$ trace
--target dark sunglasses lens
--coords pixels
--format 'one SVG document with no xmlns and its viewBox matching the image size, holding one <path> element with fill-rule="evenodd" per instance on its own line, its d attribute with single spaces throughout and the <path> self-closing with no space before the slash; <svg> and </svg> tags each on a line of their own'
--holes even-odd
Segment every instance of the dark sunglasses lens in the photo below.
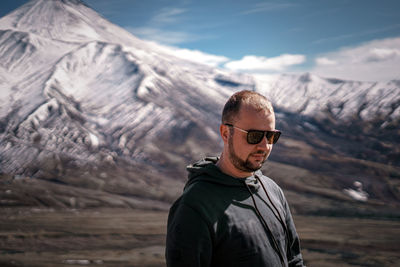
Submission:
<svg viewBox="0 0 400 267">
<path fill-rule="evenodd" d="M 281 132 L 277 131 L 270 131 L 272 132 L 267 132 L 267 137 L 268 143 L 273 144 L 275 144 L 278 140 L 280 136 Z"/>
<path fill-rule="evenodd" d="M 249 144 L 257 144 L 261 142 L 264 137 L 265 132 L 261 131 L 249 131 L 247 136 L 247 140 Z M 267 142 L 270 144 L 275 144 L 278 140 L 280 136 L 281 132 L 277 131 L 267 131 L 266 134 Z"/>
<path fill-rule="evenodd" d="M 276 135 L 275 140 L 274 138 L 274 142 L 275 144 L 278 140 L 281 134 L 281 132 L 277 132 Z"/>
<path fill-rule="evenodd" d="M 263 137 L 264 137 L 264 132 L 262 131 L 249 131 L 247 136 L 247 140 L 249 144 L 257 144 L 261 142 Z"/>
</svg>

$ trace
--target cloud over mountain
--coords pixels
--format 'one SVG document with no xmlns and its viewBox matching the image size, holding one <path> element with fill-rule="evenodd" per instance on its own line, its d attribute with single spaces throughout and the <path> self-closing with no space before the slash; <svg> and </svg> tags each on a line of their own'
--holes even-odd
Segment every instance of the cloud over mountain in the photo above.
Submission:
<svg viewBox="0 0 400 267">
<path fill-rule="evenodd" d="M 335 77 L 351 80 L 374 81 L 386 81 L 394 79 L 400 79 L 400 73 L 399 69 L 400 63 L 400 37 L 396 38 L 391 38 L 380 40 L 376 40 L 359 45 L 360 46 L 342 48 L 341 50 L 320 55 L 315 61 L 316 65 L 311 71 L 322 76 Z"/>
<path fill-rule="evenodd" d="M 231 61 L 225 64 L 224 67 L 230 70 L 237 71 L 259 72 L 274 71 L 283 71 L 287 68 L 291 66 L 301 64 L 305 62 L 306 58 L 304 55 L 283 54 L 279 56 L 269 58 L 260 56 L 256 56 L 252 55 L 245 56 L 240 60 L 235 61 Z"/>
</svg>

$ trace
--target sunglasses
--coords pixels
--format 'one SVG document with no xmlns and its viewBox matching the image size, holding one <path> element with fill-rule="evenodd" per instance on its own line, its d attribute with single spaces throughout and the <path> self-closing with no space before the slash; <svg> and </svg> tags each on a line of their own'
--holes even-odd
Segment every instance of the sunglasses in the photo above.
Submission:
<svg viewBox="0 0 400 267">
<path fill-rule="evenodd" d="M 251 130 L 245 130 L 237 127 L 231 124 L 224 124 L 227 126 L 232 127 L 241 131 L 247 133 L 247 142 L 250 144 L 257 144 L 261 142 L 265 135 L 266 139 L 267 137 L 267 142 L 270 144 L 275 144 L 278 140 L 281 134 L 281 131 L 277 130 L 271 131 Z"/>
</svg>

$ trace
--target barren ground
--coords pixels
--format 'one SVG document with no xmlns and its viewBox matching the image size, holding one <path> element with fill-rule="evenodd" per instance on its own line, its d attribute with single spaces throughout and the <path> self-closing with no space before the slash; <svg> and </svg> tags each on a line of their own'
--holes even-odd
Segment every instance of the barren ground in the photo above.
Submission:
<svg viewBox="0 0 400 267">
<path fill-rule="evenodd" d="M 106 266 L 165 266 L 164 247 L 166 228 L 167 212 L 116 208 L 102 208 L 79 210 L 61 210 L 29 208 L 10 208 L 1 208 L 0 227 L 0 266 Z M 295 221 L 302 243 L 304 258 L 308 266 L 395 266 L 400 260 L 400 222 L 396 221 L 352 218 L 342 218 L 296 215 Z"/>
</svg>

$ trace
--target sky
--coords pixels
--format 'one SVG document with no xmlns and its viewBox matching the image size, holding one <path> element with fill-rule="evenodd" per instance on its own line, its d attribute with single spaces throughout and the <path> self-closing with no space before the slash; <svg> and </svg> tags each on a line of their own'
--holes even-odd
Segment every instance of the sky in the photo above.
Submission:
<svg viewBox="0 0 400 267">
<path fill-rule="evenodd" d="M 372 81 L 385 81 L 393 79 L 400 79 L 400 0 L 219 0 L 83 0 L 91 7 L 108 20 L 126 29 L 137 37 L 169 46 L 182 56 L 207 64 L 232 71 L 261 74 L 294 73 L 310 72 L 321 76 L 351 80 Z M 0 0 L 0 17 L 4 15 L 26 2 L 26 0 Z"/>
</svg>

